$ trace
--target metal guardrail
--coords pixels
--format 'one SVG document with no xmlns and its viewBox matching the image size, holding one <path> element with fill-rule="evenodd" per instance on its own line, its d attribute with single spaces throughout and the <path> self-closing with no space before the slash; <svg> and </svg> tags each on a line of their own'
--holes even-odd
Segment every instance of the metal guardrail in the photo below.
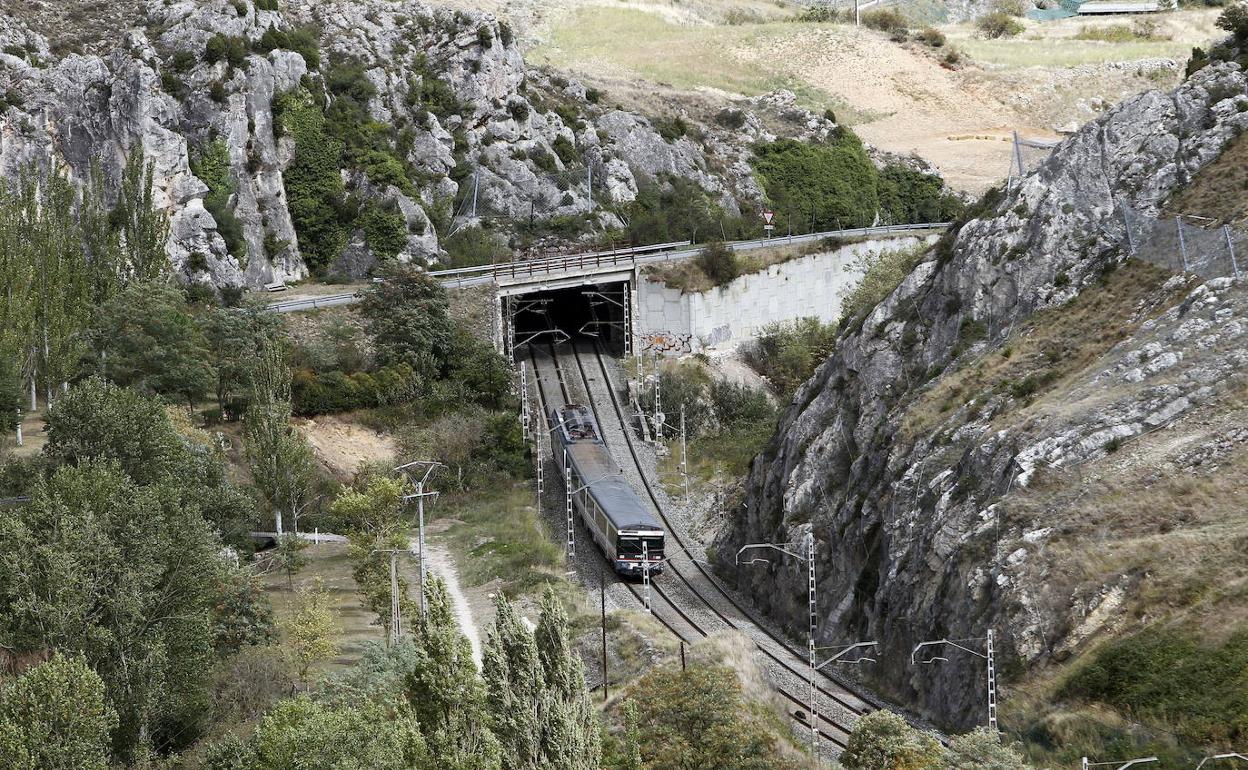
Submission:
<svg viewBox="0 0 1248 770">
<path fill-rule="evenodd" d="M 594 272 L 602 268 L 615 269 L 662 261 L 677 261 L 692 258 L 701 251 L 701 246 L 694 246 L 689 240 L 654 245 L 553 257 L 536 260 L 525 260 L 462 268 L 430 271 L 429 275 L 439 279 L 447 288 L 458 288 L 495 282 L 501 278 L 519 279 L 558 274 Z M 746 251 L 770 247 L 808 243 L 828 238 L 847 238 L 884 235 L 909 235 L 917 232 L 945 230 L 951 223 L 943 222 L 856 228 L 731 242 L 727 244 L 733 251 Z M 267 307 L 275 312 L 297 312 L 356 303 L 360 298 L 359 292 L 354 292 L 274 302 Z"/>
</svg>

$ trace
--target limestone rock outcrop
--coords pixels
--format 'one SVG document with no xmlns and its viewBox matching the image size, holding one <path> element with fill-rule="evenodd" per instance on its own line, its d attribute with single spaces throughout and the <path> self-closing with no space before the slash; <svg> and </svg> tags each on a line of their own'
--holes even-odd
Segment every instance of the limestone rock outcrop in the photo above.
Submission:
<svg viewBox="0 0 1248 770">
<path fill-rule="evenodd" d="M 308 274 L 286 188 L 296 143 L 276 126 L 275 103 L 280 94 L 302 87 L 325 99 L 333 65 L 357 66 L 371 86 L 367 117 L 393 134 L 412 183 L 400 189 L 389 179 L 373 184 L 360 169 L 342 168 L 350 205 L 373 202 L 400 215 L 407 234 L 396 258 L 433 264 L 444 254 L 438 236 L 449 216 L 467 223 L 573 216 L 633 200 L 641 184 L 670 175 L 695 181 L 730 211 L 762 197 L 747 161 L 761 122 L 751 113 L 744 132 L 709 126 L 698 141 L 685 137 L 667 141 L 646 117 L 596 106 L 597 96 L 569 78 L 528 68 L 507 24 L 486 13 L 434 9 L 414 0 L 285 0 L 279 5 L 252 0 L 149 0 L 118 11 L 116 22 L 135 25 L 111 48 L 104 39 L 67 54 L 24 22 L 21 9 L 0 9 L 0 175 L 10 181 L 25 173 L 55 171 L 84 182 L 96 167 L 112 191 L 128 156 L 139 151 L 153 165 L 158 204 L 170 215 L 169 255 L 180 279 L 220 287 L 299 279 Z M 207 204 L 211 182 L 193 174 L 196 159 L 216 140 L 228 149 L 226 204 L 231 244 Z M 377 264 L 366 232 L 348 232 L 344 254 L 331 268 L 359 276 Z M 287 35 L 315 29 L 318 51 L 310 62 L 286 40 L 258 44 L 270 30 Z M 826 135 L 832 122 L 800 110 L 801 135 Z M 444 110 L 430 109 L 423 101 L 433 86 L 446 89 Z M 747 106 L 756 110 L 795 109 L 782 98 Z M 619 223 L 605 211 L 600 221 Z M 728 162 L 707 163 L 711 155 Z"/>
<path fill-rule="evenodd" d="M 1044 662 L 1084 638 L 1133 579 L 1067 595 L 1027 567 L 1051 534 L 1041 522 L 1000 519 L 1001 504 L 1045 472 L 1060 472 L 1106 456 L 1124 439 L 1164 428 L 1202 405 L 1217 401 L 1248 363 L 1248 290 L 1228 277 L 1196 286 L 1180 276 L 1162 283 L 1127 310 L 1123 338 L 1054 383 L 1041 379 L 974 393 L 975 378 L 1011 353 L 1002 348 L 1042 312 L 1059 315 L 1072 300 L 1092 300 L 1128 255 L 1124 209 L 1156 216 L 1169 196 L 1248 128 L 1248 78 L 1236 63 L 1219 63 L 1198 71 L 1173 93 L 1149 92 L 1124 102 L 1062 143 L 1042 166 L 1007 193 L 984 200 L 976 216 L 941 241 L 879 306 L 843 329 L 833 354 L 795 395 L 771 444 L 752 466 L 744 502 L 718 544 L 723 554 L 749 542 L 816 542 L 821 645 L 875 638 L 883 643 L 879 665 L 866 675 L 885 695 L 950 727 L 967 727 L 983 719 L 982 660 L 957 654 L 938 666 L 910 666 L 910 650 L 919 640 L 982 637 L 989 628 L 998 633 L 1000 660 L 1021 667 Z M 764 609 L 793 629 L 805 628 L 805 578 L 791 567 L 775 566 L 741 574 L 742 586 Z M 1060 387 L 1061 397 L 1032 403 L 1033 393 Z M 955 391 L 947 382 L 969 371 L 966 388 Z"/>
</svg>

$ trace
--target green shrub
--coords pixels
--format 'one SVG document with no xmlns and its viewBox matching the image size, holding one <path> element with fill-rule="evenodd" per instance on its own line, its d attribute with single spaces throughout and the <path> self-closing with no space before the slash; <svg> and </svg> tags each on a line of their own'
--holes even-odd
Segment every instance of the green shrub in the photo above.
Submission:
<svg viewBox="0 0 1248 770">
<path fill-rule="evenodd" d="M 696 242 L 718 238 L 729 240 L 756 237 L 755 220 L 728 214 L 697 184 L 683 178 L 671 177 L 641 186 L 635 200 L 625 206 L 622 218 L 628 223 L 627 236 L 632 243 L 639 245 L 669 242 L 687 239 Z"/>
<path fill-rule="evenodd" d="M 662 138 L 668 142 L 672 142 L 686 135 L 689 130 L 689 124 L 682 118 L 677 116 L 672 118 L 658 119 L 654 121 L 654 126 Z"/>
<path fill-rule="evenodd" d="M 508 111 L 512 118 L 518 122 L 522 122 L 528 119 L 531 110 L 529 105 L 525 100 L 518 99 L 508 103 Z"/>
<path fill-rule="evenodd" d="M 1005 37 L 1012 37 L 1023 31 L 1024 26 L 1006 12 L 999 11 L 992 11 L 977 18 L 975 22 L 976 27 L 983 36 L 990 39 L 997 39 Z"/>
<path fill-rule="evenodd" d="M 161 73 L 161 86 L 162 90 L 180 100 L 184 99 L 187 95 L 189 91 L 186 80 L 174 72 L 168 71 Z"/>
<path fill-rule="evenodd" d="M 498 21 L 499 37 L 504 47 L 507 47 L 511 46 L 514 40 L 514 34 L 510 25 L 504 21 Z"/>
<path fill-rule="evenodd" d="M 494 36 L 491 28 L 487 25 L 483 25 L 478 28 L 476 33 L 478 44 L 484 49 L 488 49 L 492 47 L 494 40 Z"/>
<path fill-rule="evenodd" d="M 1099 649 L 1063 685 L 1059 695 L 1103 702 L 1136 718 L 1164 725 L 1190 740 L 1209 744 L 1228 745 L 1248 741 L 1248 691 L 1245 687 L 1245 674 L 1248 670 L 1248 633 L 1240 632 L 1221 643 L 1205 643 L 1182 631 L 1152 627 L 1130 636 L 1112 641 Z"/>
<path fill-rule="evenodd" d="M 349 233 L 346 223 L 351 217 L 340 172 L 340 163 L 343 147 L 342 142 L 328 133 L 325 117 L 307 90 L 301 88 L 278 95 L 274 101 L 274 118 L 276 131 L 295 138 L 295 155 L 284 176 L 288 204 L 299 239 L 300 250 L 310 269 L 316 272 L 328 267 L 339 255 L 346 244 Z"/>
<path fill-rule="evenodd" d="M 887 217 L 887 221 L 898 223 L 944 222 L 956 219 L 962 212 L 964 205 L 957 196 L 945 190 L 944 183 L 940 177 L 920 172 L 900 164 L 894 164 L 885 167 L 879 174 L 878 188 L 879 210 Z"/>
<path fill-rule="evenodd" d="M 916 33 L 916 39 L 928 46 L 934 48 L 939 48 L 944 46 L 947 41 L 946 37 L 943 32 L 933 27 L 928 27 Z"/>
<path fill-rule="evenodd" d="M 892 292 L 911 271 L 925 252 L 925 248 L 921 247 L 916 249 L 869 252 L 856 257 L 851 269 L 862 272 L 863 276 L 850 290 L 842 300 L 841 319 L 844 324 L 850 319 L 863 317 L 868 314 L 886 297 Z"/>
<path fill-rule="evenodd" d="M 451 235 L 442 239 L 441 244 L 448 254 L 447 266 L 452 268 L 467 267 L 506 261 L 512 256 L 505 243 L 501 241 L 495 233 L 480 227 L 466 227 Z"/>
<path fill-rule="evenodd" d="M 940 770 L 946 766 L 943 748 L 933 735 L 915 730 L 902 717 L 887 710 L 879 710 L 862 717 L 855 726 L 839 761 L 848 770 L 877 770 L 906 768 L 906 770 Z"/>
<path fill-rule="evenodd" d="M 305 27 L 297 28 L 288 32 L 273 26 L 266 30 L 264 34 L 253 44 L 253 50 L 258 53 L 267 54 L 276 49 L 280 49 L 293 51 L 301 55 L 310 70 L 319 69 L 320 63 L 319 45 L 314 31 Z"/>
<path fill-rule="evenodd" d="M 747 117 L 745 112 L 741 110 L 729 108 L 725 108 L 715 115 L 715 122 L 726 128 L 733 129 L 740 129 L 745 125 Z"/>
<path fill-rule="evenodd" d="M 754 770 L 795 770 L 802 765 L 781 747 L 792 739 L 787 731 L 765 707 L 747 700 L 736 672 L 727 667 L 693 663 L 683 670 L 653 669 L 630 690 L 623 707 L 627 724 L 622 732 L 627 745 L 614 751 L 631 758 L 636 764 L 620 763 L 619 767 L 707 768 L 750 768 Z"/>
<path fill-rule="evenodd" d="M 14 361 L 8 356 L 0 356 L 0 430 L 6 431 L 14 431 L 17 426 L 17 413 L 23 404 L 21 389 L 20 376 Z"/>
<path fill-rule="evenodd" d="M 787 139 L 757 146 L 752 163 L 769 201 L 778 214 L 792 223 L 796 232 L 866 226 L 873 222 L 878 208 L 878 174 L 858 137 L 843 127 L 827 143 L 813 144 Z"/>
<path fill-rule="evenodd" d="M 1233 34 L 1238 41 L 1248 40 L 1248 3 L 1241 0 L 1225 7 L 1216 21 L 1217 27 Z"/>
<path fill-rule="evenodd" d="M 254 4 L 257 10 L 274 11 L 279 11 L 279 4 L 278 0 L 254 0 Z"/>
<path fill-rule="evenodd" d="M 398 363 L 373 372 L 357 372 L 348 374 L 337 370 L 319 374 L 309 369 L 298 369 L 292 377 L 291 390 L 294 414 L 309 416 L 374 407 L 408 400 L 415 394 L 420 381 L 411 367 L 404 363 Z"/>
<path fill-rule="evenodd" d="M 204 60 L 210 64 L 225 60 L 231 67 L 240 67 L 245 63 L 247 55 L 247 43 L 245 38 L 220 34 L 215 34 L 205 43 Z"/>
<path fill-rule="evenodd" d="M 728 429 L 757 424 L 774 419 L 776 410 L 762 391 L 745 385 L 722 380 L 716 380 L 710 384 L 709 395 L 714 413 L 721 427 Z"/>
<path fill-rule="evenodd" d="M 581 156 L 574 143 L 561 134 L 554 139 L 551 146 L 555 153 L 564 165 L 570 165 L 580 162 Z"/>
<path fill-rule="evenodd" d="M 362 207 L 354 224 L 363 232 L 368 247 L 378 259 L 391 259 L 404 250 L 407 244 L 407 227 L 405 217 L 392 206 L 387 208 L 374 202 L 370 202 Z"/>
<path fill-rule="evenodd" d="M 440 118 L 459 113 L 461 109 L 460 103 L 449 84 L 434 71 L 429 63 L 426 55 L 421 53 L 411 67 L 418 77 L 409 84 L 408 98 L 409 106 L 421 106 Z"/>
<path fill-rule="evenodd" d="M 785 323 L 779 322 L 766 325 L 752 346 L 746 349 L 746 360 L 755 370 L 769 379 L 778 392 L 785 400 L 789 399 L 799 386 L 813 375 L 815 370 L 831 353 L 836 337 L 836 324 L 823 324 L 816 318 L 808 317 Z"/>
<path fill-rule="evenodd" d="M 230 165 L 227 145 L 224 139 L 218 137 L 191 157 L 191 171 L 210 188 L 204 199 L 204 205 L 217 223 L 218 232 L 222 237 L 230 254 L 241 259 L 247 255 L 247 247 L 241 224 L 230 206 L 230 200 L 236 188 L 230 176 Z"/>
<path fill-rule="evenodd" d="M 815 23 L 836 23 L 845 20 L 852 21 L 852 11 L 842 15 L 836 8 L 824 6 L 807 7 L 796 15 L 791 17 L 793 21 Z"/>
<path fill-rule="evenodd" d="M 699 252 L 695 259 L 695 264 L 712 282 L 716 286 L 721 286 L 731 282 L 740 274 L 740 267 L 734 251 L 722 241 L 712 241 Z"/>
<path fill-rule="evenodd" d="M 188 71 L 194 67 L 196 61 L 193 53 L 185 50 L 179 50 L 174 53 L 170 60 L 170 65 L 176 72 L 183 73 Z"/>
<path fill-rule="evenodd" d="M 891 33 L 906 32 L 908 28 L 908 24 L 904 16 L 896 9 L 885 9 L 871 10 L 861 14 L 861 24 L 869 28 Z"/>
</svg>

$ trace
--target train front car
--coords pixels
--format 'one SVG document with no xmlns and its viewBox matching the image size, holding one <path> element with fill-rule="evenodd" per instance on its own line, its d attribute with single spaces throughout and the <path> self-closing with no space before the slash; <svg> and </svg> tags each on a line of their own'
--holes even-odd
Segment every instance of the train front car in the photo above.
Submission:
<svg viewBox="0 0 1248 770">
<path fill-rule="evenodd" d="M 651 576 L 663 572 L 664 532 L 662 526 L 628 483 L 603 442 L 597 423 L 587 406 L 572 404 L 553 409 L 551 419 L 559 428 L 555 433 L 558 448 L 554 456 L 560 468 L 564 470 L 564 450 L 567 454 L 567 465 L 571 470 L 570 486 L 575 510 L 616 571 L 622 575 L 640 577 L 645 570 L 648 561 Z"/>
</svg>

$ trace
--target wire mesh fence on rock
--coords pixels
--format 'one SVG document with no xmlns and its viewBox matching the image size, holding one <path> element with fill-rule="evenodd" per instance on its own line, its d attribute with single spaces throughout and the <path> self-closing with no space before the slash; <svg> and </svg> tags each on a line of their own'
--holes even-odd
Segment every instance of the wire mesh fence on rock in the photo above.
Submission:
<svg viewBox="0 0 1248 770">
<path fill-rule="evenodd" d="M 1018 133 L 1014 131 L 1012 139 L 1009 176 L 1007 182 L 1007 193 L 1012 187 L 1015 182 L 1038 168 L 1050 155 L 1055 147 L 1059 144 L 1061 140 L 1039 139 L 1020 137 Z"/>
<path fill-rule="evenodd" d="M 1133 257 L 1179 272 L 1192 273 L 1205 278 L 1240 277 L 1244 268 L 1243 259 L 1248 253 L 1248 234 L 1225 226 L 1199 226 L 1190 221 L 1199 218 L 1191 216 L 1159 218 L 1139 213 L 1128 207 L 1123 207 L 1123 217 L 1127 227 L 1127 248 Z"/>
</svg>

